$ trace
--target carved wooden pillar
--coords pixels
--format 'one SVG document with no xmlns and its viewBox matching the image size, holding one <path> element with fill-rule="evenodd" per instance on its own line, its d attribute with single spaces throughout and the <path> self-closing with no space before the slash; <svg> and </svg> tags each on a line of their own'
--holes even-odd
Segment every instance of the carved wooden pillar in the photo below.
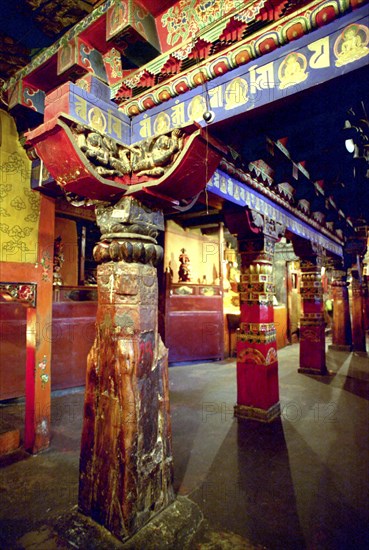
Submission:
<svg viewBox="0 0 369 550">
<path fill-rule="evenodd" d="M 252 419 L 264 422 L 271 422 L 280 415 L 278 375 L 278 365 L 273 303 L 274 290 L 273 271 L 272 263 L 275 243 L 278 239 L 278 230 L 273 220 L 265 219 L 259 214 L 251 213 L 248 221 L 250 232 L 238 228 L 238 241 L 241 260 L 240 302 L 241 314 L 240 329 L 237 336 L 237 403 L 234 408 L 235 414 L 238 418 Z"/>
<path fill-rule="evenodd" d="M 351 269 L 352 281 L 352 349 L 356 352 L 366 352 L 366 342 L 364 318 L 364 291 L 362 281 L 358 269 Z"/>
<path fill-rule="evenodd" d="M 369 276 L 365 275 L 363 278 L 364 282 L 364 327 L 367 332 L 369 329 Z"/>
<path fill-rule="evenodd" d="M 293 241 L 295 252 L 300 258 L 301 280 L 301 285 L 300 289 L 302 302 L 302 315 L 300 321 L 300 364 L 298 372 L 302 373 L 323 375 L 327 373 L 325 355 L 325 329 L 324 312 L 323 291 L 321 275 L 321 270 L 323 262 L 323 248 L 315 243 L 309 242 L 298 237 L 294 237 Z"/>
<path fill-rule="evenodd" d="M 162 250 L 155 241 L 158 230 L 164 228 L 162 213 L 149 211 L 134 199 L 124 198 L 113 207 L 97 207 L 97 221 L 102 233 L 101 241 L 95 246 L 94 256 L 100 263 L 97 275 L 98 291 L 97 334 L 88 358 L 83 430 L 82 435 L 80 466 L 79 507 L 81 511 L 103 525 L 119 538 L 125 540 L 171 502 L 174 496 L 172 486 L 172 461 L 167 360 L 167 351 L 158 334 L 158 290 L 155 264 L 162 258 Z"/>
<path fill-rule="evenodd" d="M 342 266 L 338 266 L 336 265 L 332 272 L 332 283 L 331 283 L 333 303 L 333 316 L 332 339 L 332 343 L 329 347 L 329 349 L 340 351 L 350 351 L 352 342 L 349 303 L 348 286 L 346 272 Z"/>
</svg>

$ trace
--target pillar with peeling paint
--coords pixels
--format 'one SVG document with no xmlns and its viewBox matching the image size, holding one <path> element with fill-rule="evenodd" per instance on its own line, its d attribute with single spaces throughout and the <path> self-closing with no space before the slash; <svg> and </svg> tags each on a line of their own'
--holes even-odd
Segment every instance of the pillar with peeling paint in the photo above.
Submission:
<svg viewBox="0 0 369 550">
<path fill-rule="evenodd" d="M 124 198 L 114 206 L 97 208 L 97 222 L 103 234 L 94 251 L 95 259 L 100 262 L 97 273 L 98 293 L 97 332 L 95 341 L 88 358 L 86 389 L 80 464 L 79 507 L 81 511 L 103 525 L 121 540 L 127 539 L 172 501 L 174 497 L 172 486 L 172 460 L 167 358 L 167 352 L 158 333 L 158 290 L 156 265 L 163 255 L 155 239 L 158 231 L 164 228 L 162 212 L 150 212 L 134 199 Z"/>
</svg>

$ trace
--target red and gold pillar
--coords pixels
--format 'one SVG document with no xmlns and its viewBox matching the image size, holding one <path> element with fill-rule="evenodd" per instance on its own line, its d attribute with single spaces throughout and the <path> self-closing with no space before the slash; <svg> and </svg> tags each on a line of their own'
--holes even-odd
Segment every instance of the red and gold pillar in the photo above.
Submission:
<svg viewBox="0 0 369 550">
<path fill-rule="evenodd" d="M 172 472 L 171 429 L 169 411 L 169 399 L 167 353 L 158 333 L 158 286 L 156 265 L 162 256 L 162 250 L 155 238 L 159 229 L 164 229 L 162 213 L 148 211 L 134 199 L 123 198 L 113 207 L 97 207 L 97 221 L 103 235 L 94 252 L 95 259 L 100 263 L 97 274 L 98 293 L 97 332 L 95 341 L 88 357 L 85 401 L 80 464 L 79 507 L 82 512 L 103 525 L 121 540 L 127 539 L 173 500 Z"/>
<path fill-rule="evenodd" d="M 301 282 L 300 288 L 302 305 L 302 315 L 300 321 L 300 363 L 298 372 L 303 373 L 321 375 L 327 374 L 325 355 L 325 329 L 324 310 L 323 289 L 322 282 L 323 248 L 315 243 L 307 241 L 298 237 L 294 237 L 293 241 L 295 252 L 300 258 Z"/>
<path fill-rule="evenodd" d="M 257 420 L 263 422 L 271 422 L 280 415 L 278 372 L 278 365 L 273 303 L 274 291 L 274 283 L 272 262 L 274 253 L 274 245 L 278 238 L 275 225 L 272 220 L 258 219 L 259 231 L 253 234 L 239 236 L 239 252 L 241 256 L 240 304 L 241 312 L 240 328 L 237 338 L 237 403 L 234 408 L 235 416 L 239 418 Z"/>
<path fill-rule="evenodd" d="M 342 269 L 337 268 L 332 270 L 332 281 L 331 286 L 333 302 L 333 316 L 332 339 L 332 343 L 329 347 L 329 349 L 339 351 L 350 351 L 352 343 L 351 326 L 349 303 L 348 285 L 346 271 Z"/>
</svg>

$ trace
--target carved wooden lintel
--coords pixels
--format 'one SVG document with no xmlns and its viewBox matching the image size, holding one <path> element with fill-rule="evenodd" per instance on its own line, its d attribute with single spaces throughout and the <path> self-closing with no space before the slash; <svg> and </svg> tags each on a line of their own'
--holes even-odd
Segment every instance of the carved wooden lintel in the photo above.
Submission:
<svg viewBox="0 0 369 550">
<path fill-rule="evenodd" d="M 30 307 L 36 307 L 37 295 L 37 283 L 14 283 L 0 282 L 0 293 L 4 298 L 5 300 L 14 301 L 18 302 Z"/>
</svg>

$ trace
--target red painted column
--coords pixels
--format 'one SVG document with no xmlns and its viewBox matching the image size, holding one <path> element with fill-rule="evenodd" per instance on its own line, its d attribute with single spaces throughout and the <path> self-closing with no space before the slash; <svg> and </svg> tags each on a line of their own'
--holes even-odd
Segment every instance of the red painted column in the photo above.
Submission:
<svg viewBox="0 0 369 550">
<path fill-rule="evenodd" d="M 40 203 L 40 213 L 38 251 L 38 265 L 37 270 L 38 274 L 36 316 L 33 320 L 34 325 L 30 330 L 34 333 L 28 335 L 36 339 L 36 346 L 34 352 L 34 363 L 33 380 L 30 366 L 33 360 L 27 347 L 27 368 L 26 393 L 26 420 L 29 430 L 25 439 L 25 448 L 34 454 L 48 448 L 50 441 L 51 419 L 51 378 L 52 374 L 51 359 L 52 333 L 51 335 L 52 317 L 53 265 L 54 237 L 55 207 L 55 200 L 41 194 Z"/>
<path fill-rule="evenodd" d="M 297 236 L 292 236 L 292 239 L 295 252 L 300 258 L 301 281 L 300 289 L 302 305 L 302 315 L 300 321 L 300 363 L 298 372 L 303 373 L 321 375 L 327 374 L 325 355 L 325 327 L 324 312 L 323 291 L 321 271 L 324 251 L 323 247 L 313 242 L 309 241 Z"/>
<path fill-rule="evenodd" d="M 36 361 L 35 357 L 36 349 L 36 339 L 37 321 L 36 308 L 31 307 L 27 309 L 26 336 L 26 366 L 25 387 L 26 399 L 25 418 L 24 449 L 32 451 L 35 440 L 35 428 L 34 424 L 35 408 L 35 383 Z"/>
<path fill-rule="evenodd" d="M 342 269 L 334 269 L 332 275 L 332 281 L 331 285 L 333 302 L 333 316 L 332 339 L 332 343 L 329 347 L 329 349 L 337 351 L 350 351 L 352 343 L 351 326 L 349 303 L 348 285 L 347 281 L 346 272 Z"/>
<path fill-rule="evenodd" d="M 362 281 L 358 269 L 351 269 L 352 281 L 352 347 L 353 351 L 366 353 L 366 341 L 364 319 L 364 293 Z"/>
<path fill-rule="evenodd" d="M 240 329 L 237 336 L 237 403 L 234 408 L 235 414 L 238 418 L 252 419 L 264 422 L 271 422 L 280 415 L 278 376 L 278 365 L 273 303 L 274 289 L 272 261 L 276 239 L 263 235 L 255 239 L 247 239 L 239 241 L 239 249 L 242 260 L 241 270 L 240 293 L 241 314 Z"/>
</svg>

